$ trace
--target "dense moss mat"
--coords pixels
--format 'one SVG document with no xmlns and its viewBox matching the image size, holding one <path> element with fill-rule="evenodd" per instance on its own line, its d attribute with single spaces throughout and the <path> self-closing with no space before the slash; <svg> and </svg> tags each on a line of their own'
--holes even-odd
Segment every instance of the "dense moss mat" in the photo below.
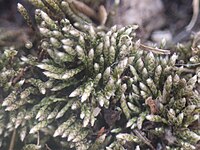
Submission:
<svg viewBox="0 0 200 150">
<path fill-rule="evenodd" d="M 200 81 L 199 55 L 198 38 L 194 38 L 193 43 L 186 46 L 179 44 L 173 51 L 144 46 L 139 40 L 135 32 L 138 26 L 134 25 L 121 28 L 115 26 L 109 29 L 92 24 L 89 18 L 75 11 L 70 1 L 65 0 L 28 0 L 36 7 L 35 14 L 36 27 L 32 26 L 31 20 L 26 10 L 22 5 L 18 3 L 18 9 L 37 35 L 33 47 L 27 45 L 32 53 L 21 53 L 11 47 L 1 49 L 0 64 L 0 89 L 1 95 L 0 134 L 1 148 L 5 149 L 13 146 L 17 149 L 33 150 L 40 149 L 89 149 L 94 150 L 105 149 L 109 150 L 130 149 L 186 149 L 190 150 L 198 148 L 200 137 L 199 123 L 200 101 L 199 85 Z"/>
</svg>

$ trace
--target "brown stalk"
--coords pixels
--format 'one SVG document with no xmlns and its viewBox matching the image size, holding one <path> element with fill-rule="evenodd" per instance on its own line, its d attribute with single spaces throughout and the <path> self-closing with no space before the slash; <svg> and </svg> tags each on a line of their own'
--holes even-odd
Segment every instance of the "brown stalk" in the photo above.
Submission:
<svg viewBox="0 0 200 150">
<path fill-rule="evenodd" d="M 141 139 L 141 140 L 153 150 L 156 150 L 152 144 L 151 144 L 150 140 L 146 138 L 146 137 L 142 135 L 141 131 L 137 129 L 134 129 L 133 131 L 136 135 L 137 137 Z"/>
<path fill-rule="evenodd" d="M 171 53 L 170 50 L 165 50 L 161 49 L 148 46 L 144 45 L 145 44 L 140 44 L 140 48 L 142 48 L 144 50 L 148 51 L 152 51 L 154 53 L 161 54 L 165 54 L 169 55 Z"/>
<path fill-rule="evenodd" d="M 12 135 L 9 147 L 9 150 L 14 150 L 15 141 L 16 135 L 16 129 L 14 129 Z"/>
</svg>

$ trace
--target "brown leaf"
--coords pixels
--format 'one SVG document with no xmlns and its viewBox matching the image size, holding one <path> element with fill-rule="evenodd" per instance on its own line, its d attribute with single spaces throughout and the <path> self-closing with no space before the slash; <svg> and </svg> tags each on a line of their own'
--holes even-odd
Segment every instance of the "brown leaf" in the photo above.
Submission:
<svg viewBox="0 0 200 150">
<path fill-rule="evenodd" d="M 97 133 L 97 138 L 98 138 L 104 134 L 106 132 L 105 127 L 102 127 Z"/>
<path fill-rule="evenodd" d="M 14 85 L 22 78 L 29 67 L 24 67 L 26 68 L 21 69 L 18 75 L 12 79 L 12 85 Z"/>
<path fill-rule="evenodd" d="M 145 104 L 147 104 L 150 108 L 151 114 L 157 114 L 159 111 L 158 105 L 157 105 L 156 101 L 151 98 L 153 97 L 149 97 L 145 100 Z"/>
</svg>

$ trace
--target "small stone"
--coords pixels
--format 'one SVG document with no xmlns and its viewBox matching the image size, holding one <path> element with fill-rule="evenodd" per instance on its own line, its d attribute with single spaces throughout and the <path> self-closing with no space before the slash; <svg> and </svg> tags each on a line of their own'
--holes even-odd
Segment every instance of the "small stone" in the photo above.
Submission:
<svg viewBox="0 0 200 150">
<path fill-rule="evenodd" d="M 172 41 L 172 35 L 170 31 L 169 30 L 165 30 L 161 31 L 162 30 L 156 30 L 158 31 L 154 31 L 151 36 L 151 38 L 154 42 L 158 42 L 159 44 L 163 39 L 167 40 L 165 41 L 168 42 Z"/>
</svg>

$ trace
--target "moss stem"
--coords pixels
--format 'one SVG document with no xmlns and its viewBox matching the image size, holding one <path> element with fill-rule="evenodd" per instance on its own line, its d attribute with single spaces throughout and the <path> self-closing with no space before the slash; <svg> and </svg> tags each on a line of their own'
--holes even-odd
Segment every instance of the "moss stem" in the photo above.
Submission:
<svg viewBox="0 0 200 150">
<path fill-rule="evenodd" d="M 16 129 L 14 129 L 12 135 L 9 147 L 9 150 L 14 150 L 14 147 L 16 135 Z"/>
</svg>

